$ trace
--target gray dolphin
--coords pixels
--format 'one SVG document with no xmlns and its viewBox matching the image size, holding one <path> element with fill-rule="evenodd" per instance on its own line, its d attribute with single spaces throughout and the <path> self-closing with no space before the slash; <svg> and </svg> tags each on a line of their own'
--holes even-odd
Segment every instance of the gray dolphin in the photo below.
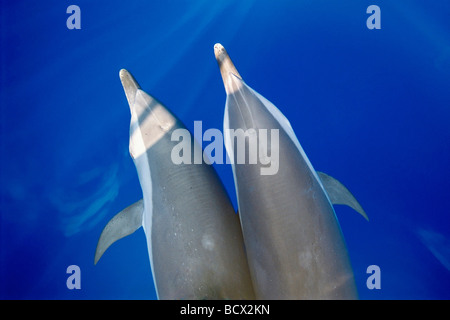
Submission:
<svg viewBox="0 0 450 320">
<path fill-rule="evenodd" d="M 131 110 L 130 139 L 129 148 L 136 167 L 143 194 L 143 199 L 120 212 L 109 221 L 99 239 L 95 256 L 95 264 L 112 243 L 143 226 L 147 241 L 148 250 L 153 277 L 159 299 L 253 299 L 254 295 L 243 243 L 242 233 L 239 223 L 239 219 L 233 208 L 228 196 L 213 167 L 203 162 L 199 164 L 174 164 L 171 160 L 171 151 L 178 142 L 172 141 L 171 134 L 176 129 L 186 129 L 180 121 L 158 101 L 143 91 L 130 73 L 122 69 L 119 74 Z M 191 135 L 192 148 L 201 148 Z"/>
<path fill-rule="evenodd" d="M 249 87 L 242 79 L 222 45 L 216 44 L 214 48 L 227 95 L 224 118 L 225 146 L 232 164 L 242 229 L 256 297 L 260 299 L 353 299 L 358 297 L 352 270 L 343 236 L 333 208 L 332 204 L 347 204 L 367 218 L 366 214 L 351 193 L 337 180 L 325 174 L 315 171 L 302 148 L 288 120 L 273 104 Z M 250 144 L 252 137 L 254 143 L 262 138 L 261 129 L 274 132 L 263 149 L 259 149 L 259 161 L 255 164 L 236 162 L 237 145 L 236 138 L 231 132 L 238 130 L 251 131 L 245 138 L 245 155 L 249 160 L 253 155 L 251 150 L 255 150 Z M 269 164 L 267 157 L 271 152 L 273 163 L 269 165 L 277 170 L 265 172 Z M 275 158 L 274 153 L 280 153 Z"/>
</svg>

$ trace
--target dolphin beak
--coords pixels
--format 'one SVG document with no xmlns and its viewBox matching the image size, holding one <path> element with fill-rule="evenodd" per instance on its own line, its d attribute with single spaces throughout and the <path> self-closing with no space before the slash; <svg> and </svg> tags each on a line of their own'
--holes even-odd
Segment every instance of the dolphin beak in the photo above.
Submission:
<svg viewBox="0 0 450 320">
<path fill-rule="evenodd" d="M 233 93 L 239 90 L 242 85 L 242 78 L 231 60 L 227 52 L 223 46 L 219 43 L 214 45 L 214 51 L 216 59 L 218 63 L 222 78 L 225 88 L 227 94 Z"/>
<path fill-rule="evenodd" d="M 135 79 L 127 70 L 123 69 L 121 69 L 119 73 L 120 79 L 125 92 L 128 103 L 130 108 L 130 112 L 134 104 L 136 95 L 138 90 L 141 88 L 137 81 Z"/>
</svg>

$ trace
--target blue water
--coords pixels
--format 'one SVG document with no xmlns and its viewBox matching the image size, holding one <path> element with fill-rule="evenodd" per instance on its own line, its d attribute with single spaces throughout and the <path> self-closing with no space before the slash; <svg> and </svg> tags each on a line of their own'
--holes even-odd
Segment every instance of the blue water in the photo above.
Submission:
<svg viewBox="0 0 450 320">
<path fill-rule="evenodd" d="M 146 91 L 158 98 L 192 129 L 195 120 L 203 120 L 203 128 L 222 128 L 225 93 L 213 51 L 214 44 L 220 42 L 226 47 L 240 73 L 251 87 L 273 102 L 287 117 L 314 167 L 339 179 L 352 191 L 370 217 L 370 223 L 347 207 L 337 206 L 336 212 L 346 240 L 360 296 L 364 299 L 450 299 L 450 22 L 450 3 L 445 1 L 324 1 L 110 1 L 61 1 L 1 1 L 1 41 L 0 180 L 0 299 L 155 299 L 155 295 L 143 229 L 114 244 L 95 267 L 93 263 L 96 244 L 103 227 L 114 214 L 142 197 L 134 165 L 128 153 L 129 110 L 118 75 L 120 68 L 128 68 Z M 68 30 L 66 8 L 73 3 L 81 8 L 81 30 Z M 368 30 L 366 8 L 372 4 L 381 7 L 381 30 Z M 235 206 L 236 202 L 231 170 L 228 165 L 215 165 Z M 79 265 L 81 272 L 81 289 L 69 290 L 66 285 L 68 265 Z M 381 289 L 367 289 L 367 270 L 370 265 L 380 266 Z"/>
</svg>

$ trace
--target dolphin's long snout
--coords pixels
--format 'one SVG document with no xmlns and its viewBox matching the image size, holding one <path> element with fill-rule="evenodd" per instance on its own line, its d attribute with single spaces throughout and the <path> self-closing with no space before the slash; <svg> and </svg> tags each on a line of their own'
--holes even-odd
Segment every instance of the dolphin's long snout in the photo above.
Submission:
<svg viewBox="0 0 450 320">
<path fill-rule="evenodd" d="M 132 110 L 131 109 L 134 104 L 137 91 L 141 88 L 140 86 L 133 76 L 125 69 L 121 69 L 119 73 L 119 76 L 126 95 L 127 100 L 130 107 L 130 111 Z"/>
<path fill-rule="evenodd" d="M 239 89 L 239 85 L 233 84 L 232 74 L 241 80 L 242 78 L 231 60 L 225 48 L 219 43 L 214 45 L 214 51 L 216 59 L 218 63 L 222 78 L 225 88 L 227 94 L 232 93 Z"/>
</svg>

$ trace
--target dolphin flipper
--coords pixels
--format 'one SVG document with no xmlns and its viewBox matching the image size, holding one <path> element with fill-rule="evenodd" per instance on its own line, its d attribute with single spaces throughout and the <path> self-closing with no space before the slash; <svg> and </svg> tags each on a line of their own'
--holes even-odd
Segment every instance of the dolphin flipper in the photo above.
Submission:
<svg viewBox="0 0 450 320">
<path fill-rule="evenodd" d="M 346 205 L 352 208 L 359 213 L 369 222 L 369 219 L 365 212 L 359 203 L 347 188 L 340 182 L 334 178 L 322 172 L 316 171 L 322 183 L 324 188 L 328 195 L 332 204 L 337 204 Z"/>
<path fill-rule="evenodd" d="M 142 219 L 144 204 L 142 199 L 126 208 L 114 216 L 108 223 L 103 230 L 100 236 L 97 246 L 95 255 L 94 264 L 96 264 L 105 251 L 108 249 L 111 244 L 120 239 L 135 232 L 138 228 L 142 226 Z"/>
</svg>

